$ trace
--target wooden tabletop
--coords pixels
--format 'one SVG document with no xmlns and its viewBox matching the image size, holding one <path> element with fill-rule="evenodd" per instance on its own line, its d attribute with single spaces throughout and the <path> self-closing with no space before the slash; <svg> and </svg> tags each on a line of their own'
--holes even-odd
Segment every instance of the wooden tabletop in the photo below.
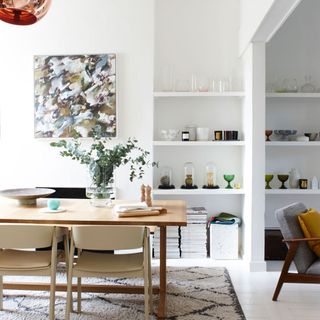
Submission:
<svg viewBox="0 0 320 320">
<path fill-rule="evenodd" d="M 120 218 L 113 212 L 112 208 L 105 207 L 101 208 L 95 207 L 90 204 L 89 199 L 61 199 L 61 208 L 65 208 L 66 212 L 52 213 L 44 213 L 40 212 L 40 208 L 45 208 L 47 204 L 47 199 L 43 198 L 37 200 L 37 205 L 29 206 L 20 206 L 16 200 L 0 198 L 0 223 L 22 223 L 39 224 L 62 225 L 134 225 L 157 226 L 183 226 L 187 225 L 186 216 L 186 205 L 185 201 L 177 200 L 159 200 L 153 201 L 153 206 L 161 206 L 167 209 L 167 213 L 155 216 L 132 217 Z M 130 201 L 112 201 L 116 204 L 121 203 L 127 203 Z"/>
</svg>

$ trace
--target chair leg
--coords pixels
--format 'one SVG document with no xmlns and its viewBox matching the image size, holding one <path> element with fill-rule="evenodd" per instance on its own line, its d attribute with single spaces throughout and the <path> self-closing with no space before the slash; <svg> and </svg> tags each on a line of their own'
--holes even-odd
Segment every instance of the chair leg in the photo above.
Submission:
<svg viewBox="0 0 320 320">
<path fill-rule="evenodd" d="M 50 287 L 50 304 L 49 319 L 51 320 L 55 320 L 55 299 L 56 279 L 57 259 L 57 244 L 56 231 L 56 227 L 54 231 L 52 246 L 51 251 L 51 270 L 50 274 L 51 278 Z"/>
<path fill-rule="evenodd" d="M 68 268 L 67 277 L 67 302 L 66 309 L 65 320 L 69 320 L 70 318 L 70 312 L 73 311 L 72 300 L 72 275 L 74 248 L 73 242 L 71 240 L 71 244 L 69 254 Z"/>
<path fill-rule="evenodd" d="M 64 236 L 64 246 L 65 258 L 66 266 L 66 270 L 68 270 L 69 258 L 69 243 L 68 234 L 67 232 Z"/>
<path fill-rule="evenodd" d="M 80 313 L 81 313 L 81 277 L 78 277 L 77 280 L 77 312 Z"/>
<path fill-rule="evenodd" d="M 151 316 L 153 313 L 153 292 L 152 281 L 152 277 L 151 258 L 151 252 L 149 249 L 148 256 L 148 278 L 149 296 L 149 309 Z"/>
<path fill-rule="evenodd" d="M 0 275 L 0 310 L 3 310 L 3 277 L 4 276 Z"/>
<path fill-rule="evenodd" d="M 288 273 L 289 268 L 292 262 L 297 250 L 299 243 L 300 242 L 290 242 L 289 245 L 289 249 L 287 254 L 285 260 L 279 279 L 272 299 L 273 301 L 277 301 L 278 296 L 280 292 L 284 282 L 285 282 L 285 278 Z"/>
</svg>

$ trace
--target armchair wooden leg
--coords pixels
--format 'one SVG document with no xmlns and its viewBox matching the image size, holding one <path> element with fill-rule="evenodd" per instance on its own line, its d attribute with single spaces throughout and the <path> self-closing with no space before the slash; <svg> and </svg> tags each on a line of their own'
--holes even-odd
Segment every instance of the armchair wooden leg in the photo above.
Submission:
<svg viewBox="0 0 320 320">
<path fill-rule="evenodd" d="M 289 249 L 287 254 L 285 260 L 279 279 L 277 285 L 272 299 L 273 301 L 277 301 L 278 296 L 281 290 L 282 286 L 285 281 L 286 276 L 288 273 L 289 268 L 292 262 L 297 250 L 299 243 L 297 242 L 290 242 L 289 245 Z"/>
<path fill-rule="evenodd" d="M 0 310 L 3 310 L 3 277 L 4 276 L 0 275 Z"/>
</svg>

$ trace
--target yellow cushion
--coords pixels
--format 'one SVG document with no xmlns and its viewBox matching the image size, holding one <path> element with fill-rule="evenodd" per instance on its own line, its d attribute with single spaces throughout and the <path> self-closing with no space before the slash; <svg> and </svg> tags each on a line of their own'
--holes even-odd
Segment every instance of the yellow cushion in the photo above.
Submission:
<svg viewBox="0 0 320 320">
<path fill-rule="evenodd" d="M 320 213 L 318 212 L 314 209 L 310 208 L 306 213 L 303 213 L 298 216 L 298 218 L 300 225 L 305 237 L 307 238 L 314 237 L 320 237 Z M 316 255 L 320 257 L 320 240 L 318 241 L 309 241 L 308 243 L 311 250 L 315 252 Z"/>
</svg>

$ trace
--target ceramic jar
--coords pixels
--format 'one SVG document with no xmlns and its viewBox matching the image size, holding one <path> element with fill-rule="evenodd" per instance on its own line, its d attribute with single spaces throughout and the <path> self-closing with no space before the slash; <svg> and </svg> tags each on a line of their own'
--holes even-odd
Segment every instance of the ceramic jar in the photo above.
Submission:
<svg viewBox="0 0 320 320">
<path fill-rule="evenodd" d="M 290 188 L 297 188 L 299 187 L 299 183 L 300 175 L 297 169 L 295 168 L 291 168 L 290 172 L 289 173 L 289 184 Z"/>
</svg>

